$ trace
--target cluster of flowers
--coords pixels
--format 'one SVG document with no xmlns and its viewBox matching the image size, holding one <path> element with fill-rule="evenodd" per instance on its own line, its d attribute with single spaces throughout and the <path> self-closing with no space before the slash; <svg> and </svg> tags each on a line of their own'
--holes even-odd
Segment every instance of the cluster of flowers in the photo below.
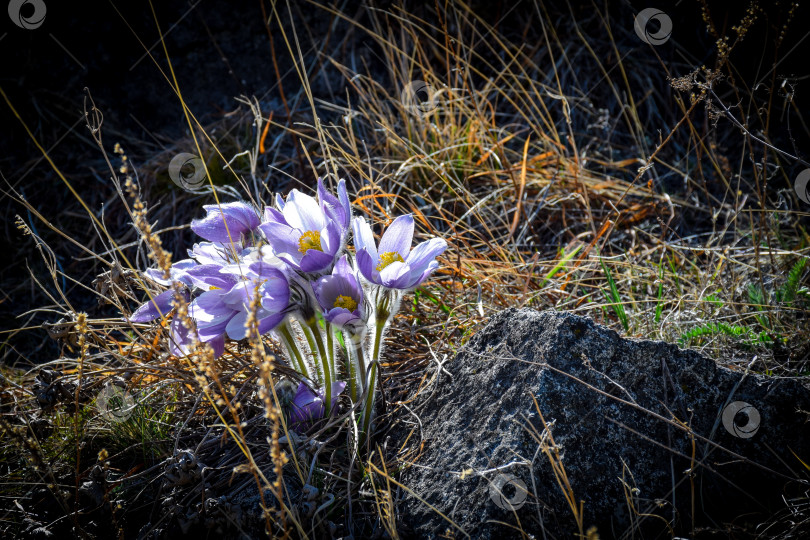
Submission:
<svg viewBox="0 0 810 540">
<path fill-rule="evenodd" d="M 377 373 L 384 334 L 399 306 L 402 295 L 420 284 L 439 266 L 435 259 L 448 247 L 443 239 L 433 238 L 411 249 L 414 226 L 412 215 L 396 217 L 377 244 L 367 220 L 352 216 L 344 179 L 338 183 L 337 196 L 327 191 L 319 178 L 316 198 L 293 189 L 285 200 L 277 195 L 274 207 L 266 207 L 263 212 L 242 201 L 203 206 L 208 215 L 191 223 L 192 230 L 205 240 L 189 249 L 189 258 L 173 263 L 168 276 L 160 269 L 148 269 L 145 274 L 156 283 L 170 288 L 139 307 L 129 319 L 133 322 L 146 322 L 166 316 L 171 312 L 177 290 L 189 302 L 187 318 L 174 316 L 170 325 L 171 353 L 181 356 L 187 354 L 200 342 L 207 343 L 218 357 L 224 353 L 225 339 L 238 340 L 246 338 L 249 321 L 255 320 L 261 336 L 271 331 L 286 350 L 288 364 L 303 376 L 292 403 L 291 424 L 298 431 L 306 430 L 312 421 L 329 414 L 339 394 L 348 386 L 350 398 L 360 411 L 362 432 L 367 434 L 372 416 Z M 350 227 L 353 232 L 354 258 L 346 248 Z M 195 328 L 185 326 L 190 318 Z"/>
</svg>

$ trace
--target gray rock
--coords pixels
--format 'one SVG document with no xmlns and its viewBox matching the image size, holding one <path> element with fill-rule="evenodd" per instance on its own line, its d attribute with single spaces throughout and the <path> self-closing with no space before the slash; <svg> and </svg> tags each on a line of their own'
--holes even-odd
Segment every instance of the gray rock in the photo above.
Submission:
<svg viewBox="0 0 810 540">
<path fill-rule="evenodd" d="M 784 505 L 780 497 L 801 486 L 802 465 L 792 452 L 810 464 L 810 392 L 806 380 L 766 378 L 722 368 L 700 354 L 661 342 L 628 340 L 586 318 L 564 313 L 509 309 L 492 317 L 488 325 L 478 332 L 447 367 L 453 378 L 443 375 L 438 390 L 415 408 L 420 416 L 425 447 L 416 464 L 404 470 L 399 479 L 406 487 L 398 504 L 398 521 L 403 537 L 436 537 L 448 530 L 456 537 L 491 538 L 519 538 L 521 529 L 537 538 L 569 538 L 578 528 L 548 459 L 539 448 L 544 428 L 532 398 L 549 425 L 577 504 L 582 501 L 584 530 L 595 525 L 602 538 L 690 535 L 693 526 L 719 527 L 744 513 L 759 523 Z M 393 437 L 401 442 L 412 431 L 418 443 L 420 428 L 412 424 L 395 428 Z M 736 402 L 744 402 L 753 406 L 743 410 Z"/>
</svg>

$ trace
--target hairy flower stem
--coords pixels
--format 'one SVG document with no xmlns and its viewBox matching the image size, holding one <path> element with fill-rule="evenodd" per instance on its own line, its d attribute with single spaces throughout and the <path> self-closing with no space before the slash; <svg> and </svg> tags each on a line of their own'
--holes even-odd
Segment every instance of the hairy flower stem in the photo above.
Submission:
<svg viewBox="0 0 810 540">
<path fill-rule="evenodd" d="M 312 359 L 316 372 L 315 380 L 320 383 L 324 379 L 324 375 L 321 372 L 321 358 L 320 349 L 316 345 L 315 338 L 310 327 L 302 321 L 298 321 L 301 322 L 300 326 L 309 346 L 312 355 Z"/>
<path fill-rule="evenodd" d="M 344 330 L 343 337 L 348 358 L 347 367 L 347 376 L 349 380 L 350 396 L 353 404 L 357 402 L 364 387 L 364 381 L 366 372 L 364 354 L 362 346 L 362 337 L 349 330 Z"/>
<path fill-rule="evenodd" d="M 329 416 L 332 403 L 331 388 L 331 380 L 334 374 L 336 379 L 335 361 L 334 357 L 335 353 L 334 340 L 332 325 L 327 321 L 323 321 L 325 325 L 324 330 L 326 337 L 325 352 L 324 356 L 325 370 L 328 373 L 325 391 L 325 413 L 327 417 Z"/>
<path fill-rule="evenodd" d="M 380 351 L 388 316 L 382 317 L 378 316 L 374 336 L 374 341 L 372 347 L 372 351 L 370 371 L 366 377 L 365 370 L 362 377 L 366 379 L 365 398 L 365 402 L 363 407 L 362 422 L 361 439 L 365 440 L 369 433 L 370 424 L 373 413 L 374 398 L 376 391 L 376 380 Z"/>
<path fill-rule="evenodd" d="M 278 327 L 278 333 L 282 338 L 295 367 L 302 375 L 308 378 L 310 377 L 308 370 L 299 351 L 289 326 L 289 322 L 286 322 Z"/>
<path fill-rule="evenodd" d="M 317 318 L 313 315 L 306 323 L 314 338 L 315 344 L 318 350 L 318 354 L 323 368 L 323 382 L 325 390 L 325 415 L 328 417 L 330 413 L 331 403 L 332 370 L 330 368 L 330 363 L 329 352 L 326 350 L 318 323 Z"/>
<path fill-rule="evenodd" d="M 381 350 L 385 331 L 398 307 L 398 298 L 393 291 L 378 290 L 376 306 L 376 320 L 371 351 L 371 365 L 369 374 L 366 379 L 365 400 L 363 409 L 362 428 L 361 436 L 364 440 L 368 436 L 372 418 L 377 375 Z"/>
</svg>

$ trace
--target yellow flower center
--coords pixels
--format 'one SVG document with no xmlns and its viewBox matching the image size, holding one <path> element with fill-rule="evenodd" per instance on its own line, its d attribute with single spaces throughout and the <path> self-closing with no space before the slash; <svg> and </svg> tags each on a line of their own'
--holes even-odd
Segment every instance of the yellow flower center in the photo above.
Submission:
<svg viewBox="0 0 810 540">
<path fill-rule="evenodd" d="M 212 290 L 217 290 L 221 288 L 216 286 L 211 285 L 210 287 L 209 285 L 209 291 Z"/>
<path fill-rule="evenodd" d="M 387 252 L 380 255 L 380 260 L 381 262 L 377 265 L 376 270 L 381 271 L 388 266 L 394 262 L 405 262 L 401 255 L 397 252 Z"/>
<path fill-rule="evenodd" d="M 319 251 L 323 251 L 321 244 L 320 237 L 320 233 L 317 231 L 307 231 L 300 237 L 299 242 L 299 250 L 302 254 L 306 254 L 309 249 L 315 249 Z"/>
<path fill-rule="evenodd" d="M 344 308 L 351 312 L 355 311 L 357 307 L 357 302 L 352 298 L 348 296 L 339 295 L 336 299 L 333 305 L 334 308 Z"/>
</svg>

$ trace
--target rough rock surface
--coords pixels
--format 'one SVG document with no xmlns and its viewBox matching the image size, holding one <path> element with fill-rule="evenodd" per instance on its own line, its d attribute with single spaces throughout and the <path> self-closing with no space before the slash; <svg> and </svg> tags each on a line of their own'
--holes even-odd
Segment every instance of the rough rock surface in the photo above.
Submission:
<svg viewBox="0 0 810 540">
<path fill-rule="evenodd" d="M 585 530 L 595 525 L 602 538 L 671 536 L 679 533 L 689 535 L 693 522 L 717 527 L 743 514 L 763 519 L 784 505 L 781 494 L 789 496 L 803 467 L 792 452 L 810 464 L 810 389 L 800 380 L 767 378 L 731 371 L 698 354 L 667 343 L 625 339 L 589 319 L 564 313 L 509 309 L 494 316 L 446 368 L 453 376 L 442 375 L 439 389 L 414 409 L 419 411 L 424 452 L 399 478 L 407 488 L 398 505 L 399 530 L 405 537 L 432 538 L 450 531 L 455 537 L 492 538 L 520 538 L 520 528 L 538 538 L 571 537 L 577 530 L 572 513 L 538 442 L 544 429 L 531 396 L 550 427 L 576 501 L 583 501 Z M 395 437 L 420 436 L 420 426 L 411 425 L 398 431 Z M 742 410 L 732 402 L 746 402 L 754 407 Z"/>
</svg>

